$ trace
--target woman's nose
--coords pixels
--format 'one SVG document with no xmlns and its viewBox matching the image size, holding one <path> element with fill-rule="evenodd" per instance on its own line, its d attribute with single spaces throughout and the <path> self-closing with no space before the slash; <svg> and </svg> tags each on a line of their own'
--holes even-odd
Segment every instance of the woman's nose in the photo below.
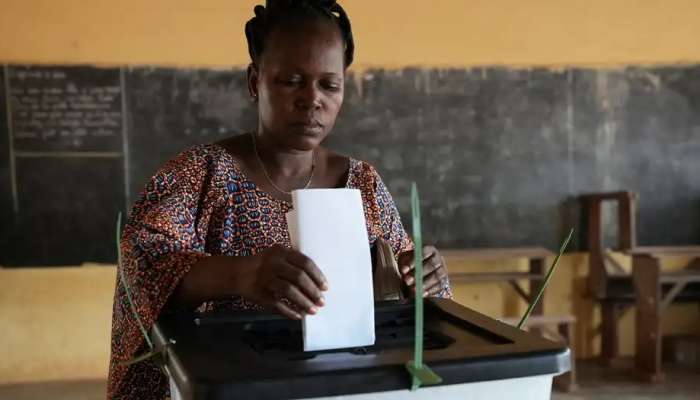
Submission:
<svg viewBox="0 0 700 400">
<path fill-rule="evenodd" d="M 297 100 L 297 105 L 305 109 L 318 109 L 322 107 L 322 99 L 321 92 L 318 87 L 314 84 L 308 84 L 303 87 Z"/>
</svg>

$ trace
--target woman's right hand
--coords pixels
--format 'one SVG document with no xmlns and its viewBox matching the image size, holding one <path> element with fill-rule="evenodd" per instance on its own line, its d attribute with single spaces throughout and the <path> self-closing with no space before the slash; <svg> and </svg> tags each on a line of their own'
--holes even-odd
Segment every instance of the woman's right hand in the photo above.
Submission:
<svg viewBox="0 0 700 400">
<path fill-rule="evenodd" d="M 325 277 L 312 260 L 297 251 L 277 245 L 267 249 L 255 256 L 256 261 L 253 265 L 253 269 L 247 273 L 240 288 L 242 296 L 268 307 L 272 307 L 289 318 L 296 319 L 301 319 L 303 314 L 314 314 L 325 304 L 322 292 L 328 290 L 328 284 Z"/>
</svg>

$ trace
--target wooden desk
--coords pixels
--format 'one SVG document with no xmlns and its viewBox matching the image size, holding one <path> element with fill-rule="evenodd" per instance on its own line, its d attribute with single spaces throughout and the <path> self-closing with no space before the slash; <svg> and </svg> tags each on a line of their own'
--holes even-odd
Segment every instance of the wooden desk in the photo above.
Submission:
<svg viewBox="0 0 700 400">
<path fill-rule="evenodd" d="M 529 304 L 535 297 L 546 275 L 545 265 L 547 257 L 555 257 L 554 253 L 542 247 L 514 247 L 512 248 L 455 249 L 442 250 L 441 253 L 445 259 L 449 270 L 449 264 L 473 261 L 492 261 L 497 260 L 520 259 L 524 258 L 529 260 L 529 268 L 527 272 L 521 271 L 485 272 L 463 273 L 450 273 L 450 280 L 455 283 L 509 282 L 516 292 Z M 543 298 L 533 310 L 533 315 L 542 315 L 544 311 L 544 303 Z M 524 280 L 529 281 L 529 286 L 527 290 L 523 289 L 518 282 Z"/>
<path fill-rule="evenodd" d="M 662 272 L 660 260 L 664 257 L 675 256 L 688 257 L 695 260 L 700 260 L 700 246 L 681 246 L 677 247 L 637 247 L 628 251 L 632 258 L 632 277 L 637 311 L 635 319 L 636 339 L 635 364 L 638 371 L 644 379 L 653 382 L 661 381 L 665 378 L 661 368 L 662 348 L 661 315 L 673 301 L 689 301 L 700 302 L 700 270 L 693 261 L 685 269 L 671 272 Z"/>
</svg>

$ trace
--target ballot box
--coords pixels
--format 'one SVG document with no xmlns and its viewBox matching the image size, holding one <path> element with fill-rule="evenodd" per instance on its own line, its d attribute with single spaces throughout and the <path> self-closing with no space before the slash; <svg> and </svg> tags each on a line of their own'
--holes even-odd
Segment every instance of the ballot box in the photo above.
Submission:
<svg viewBox="0 0 700 400">
<path fill-rule="evenodd" d="M 404 364 L 413 358 L 414 344 L 414 307 L 411 301 L 376 303 L 375 310 L 376 344 L 367 347 L 310 352 L 302 351 L 301 323 L 271 314 L 239 312 L 179 314 L 162 317 L 153 328 L 152 337 L 156 346 L 163 350 L 166 370 L 170 377 L 171 395 L 174 400 L 207 399 L 432 399 L 549 399 L 551 395 L 552 377 L 570 370 L 570 353 L 567 346 L 515 328 L 445 299 L 430 299 L 425 302 L 424 362 L 442 378 L 442 383 L 434 386 L 425 386 L 413 392 L 409 390 L 411 379 Z"/>
</svg>

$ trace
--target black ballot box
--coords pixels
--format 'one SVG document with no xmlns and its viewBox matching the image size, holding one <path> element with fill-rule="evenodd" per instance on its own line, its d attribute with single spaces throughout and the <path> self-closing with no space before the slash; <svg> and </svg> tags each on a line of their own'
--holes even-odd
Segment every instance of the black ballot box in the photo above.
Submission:
<svg viewBox="0 0 700 400">
<path fill-rule="evenodd" d="M 569 371 L 571 359 L 567 346 L 515 328 L 445 299 L 430 299 L 425 301 L 424 362 L 443 379 L 440 385 L 422 387 L 415 392 L 409 391 L 411 380 L 404 364 L 414 357 L 414 306 L 412 301 L 385 302 L 375 304 L 375 345 L 366 347 L 310 352 L 302 351 L 302 326 L 300 321 L 293 321 L 274 314 L 239 312 L 190 313 L 163 316 L 152 329 L 152 337 L 156 346 L 164 351 L 173 400 L 236 399 L 303 399 L 307 398 L 382 399 L 542 399 L 550 399 L 552 377 Z"/>
</svg>

